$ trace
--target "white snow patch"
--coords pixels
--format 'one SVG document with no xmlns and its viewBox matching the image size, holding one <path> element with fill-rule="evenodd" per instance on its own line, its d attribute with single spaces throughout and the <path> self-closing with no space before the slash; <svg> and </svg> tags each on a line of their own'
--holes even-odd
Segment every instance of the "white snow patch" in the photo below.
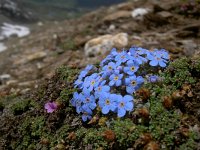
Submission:
<svg viewBox="0 0 200 150">
<path fill-rule="evenodd" d="M 146 8 L 137 8 L 133 10 L 131 14 L 132 14 L 132 17 L 138 20 L 142 20 L 144 15 L 148 14 L 150 11 L 150 9 Z"/>
<path fill-rule="evenodd" d="M 24 26 L 14 25 L 6 23 L 3 23 L 3 26 L 1 28 L 2 31 L 0 37 L 1 40 L 4 36 L 4 38 L 8 38 L 13 35 L 16 35 L 18 37 L 23 37 L 28 35 L 29 33 L 30 35 L 30 31 L 29 28 Z"/>
<path fill-rule="evenodd" d="M 2 52 L 6 50 L 8 48 L 2 43 L 0 43 L 0 52 Z"/>
</svg>

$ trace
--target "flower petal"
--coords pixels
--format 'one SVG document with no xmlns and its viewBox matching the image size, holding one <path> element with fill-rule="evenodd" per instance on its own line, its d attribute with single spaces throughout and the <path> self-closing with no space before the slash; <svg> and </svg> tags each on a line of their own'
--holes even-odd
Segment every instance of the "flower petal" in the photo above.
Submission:
<svg viewBox="0 0 200 150">
<path fill-rule="evenodd" d="M 104 106 L 102 109 L 102 113 L 105 114 L 107 114 L 109 111 L 109 107 L 108 106 Z"/>
<path fill-rule="evenodd" d="M 132 94 L 133 94 L 134 90 L 135 91 L 134 87 L 130 86 L 126 86 L 126 89 L 127 93 Z"/>
<path fill-rule="evenodd" d="M 166 67 L 166 65 L 163 61 L 159 61 L 159 65 L 162 67 Z"/>
<path fill-rule="evenodd" d="M 116 86 L 120 86 L 122 82 L 123 81 L 119 80 L 116 82 Z"/>
<path fill-rule="evenodd" d="M 123 117 L 126 113 L 125 109 L 118 109 L 118 117 Z"/>
<path fill-rule="evenodd" d="M 123 99 L 127 101 L 132 101 L 133 99 L 133 97 L 129 95 L 125 95 Z"/>
<path fill-rule="evenodd" d="M 151 60 L 149 64 L 152 66 L 157 66 L 158 65 L 158 61 L 154 60 L 152 60 L 152 62 Z"/>
<path fill-rule="evenodd" d="M 128 102 L 130 103 L 126 103 L 125 108 L 127 111 L 131 111 L 133 108 L 133 102 Z"/>
<path fill-rule="evenodd" d="M 109 82 L 109 86 L 113 86 L 115 82 L 113 80 Z"/>
</svg>

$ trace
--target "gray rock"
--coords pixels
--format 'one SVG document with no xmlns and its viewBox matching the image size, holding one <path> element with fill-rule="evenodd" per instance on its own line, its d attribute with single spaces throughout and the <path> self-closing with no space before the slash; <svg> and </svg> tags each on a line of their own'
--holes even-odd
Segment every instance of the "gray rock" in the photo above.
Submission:
<svg viewBox="0 0 200 150">
<path fill-rule="evenodd" d="M 16 1 L 12 0 L 0 0 L 0 14 L 2 14 L 8 17 L 9 18 L 14 19 L 18 19 L 26 21 L 31 21 L 35 20 L 35 18 L 31 12 L 25 10 L 18 5 Z"/>
<path fill-rule="evenodd" d="M 6 81 L 10 80 L 11 76 L 12 75 L 7 74 L 4 74 L 0 75 L 0 84 L 5 84 L 6 82 Z"/>
<path fill-rule="evenodd" d="M 181 46 L 184 50 L 185 55 L 190 56 L 192 56 L 195 52 L 198 46 L 193 40 L 181 40 L 176 42 L 181 45 Z"/>
<path fill-rule="evenodd" d="M 2 74 L 4 75 L 0 75 L 0 79 L 2 80 L 6 80 L 11 78 L 12 77 L 8 74 Z"/>
<path fill-rule="evenodd" d="M 118 33 L 120 34 L 113 35 L 109 34 L 98 37 L 90 40 L 86 43 L 84 49 L 86 57 L 87 56 L 96 56 L 98 55 L 105 54 L 111 50 L 111 49 L 115 47 L 116 48 L 123 48 L 128 45 L 128 34 L 126 33 Z"/>
<path fill-rule="evenodd" d="M 110 21 L 117 20 L 121 18 L 126 18 L 131 17 L 131 12 L 129 11 L 121 10 L 123 11 L 118 11 L 109 15 L 104 18 L 103 17 L 103 21 Z"/>
<path fill-rule="evenodd" d="M 162 11 L 157 13 L 160 17 L 165 18 L 169 18 L 173 16 L 170 12 L 166 11 Z"/>
</svg>

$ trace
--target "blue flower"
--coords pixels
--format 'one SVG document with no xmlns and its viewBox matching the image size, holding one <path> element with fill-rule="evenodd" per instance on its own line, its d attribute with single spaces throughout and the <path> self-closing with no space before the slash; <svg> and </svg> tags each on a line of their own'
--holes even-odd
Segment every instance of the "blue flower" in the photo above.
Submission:
<svg viewBox="0 0 200 150">
<path fill-rule="evenodd" d="M 76 107 L 76 112 L 79 114 L 82 110 L 82 99 L 80 98 L 81 96 L 80 95 L 82 94 L 78 94 L 76 91 L 73 95 L 73 97 L 71 101 L 70 101 L 72 105 L 72 106 Z"/>
<path fill-rule="evenodd" d="M 159 52 L 161 56 L 161 58 L 168 60 L 169 58 L 169 53 L 164 49 L 159 49 L 161 50 L 156 50 L 158 54 Z"/>
<path fill-rule="evenodd" d="M 90 70 L 95 66 L 91 65 L 87 65 L 85 69 L 81 71 L 79 77 L 77 78 L 81 79 L 87 75 Z"/>
<path fill-rule="evenodd" d="M 110 79 L 109 86 L 115 86 L 113 85 L 120 86 L 122 84 L 122 80 L 123 74 L 119 74 L 119 72 L 116 72 L 112 74 L 109 78 Z"/>
<path fill-rule="evenodd" d="M 115 111 L 116 107 L 117 94 L 116 96 L 116 94 L 112 94 L 104 92 L 102 92 L 99 97 L 99 105 L 102 110 L 103 115 L 104 114 L 108 114 L 110 110 L 113 111 Z"/>
<path fill-rule="evenodd" d="M 127 111 L 132 111 L 134 108 L 133 94 L 141 87 L 144 82 L 150 82 L 154 83 L 160 80 L 158 76 L 149 74 L 151 70 L 144 65 L 157 66 L 165 67 L 167 62 L 169 61 L 169 55 L 167 51 L 163 49 L 159 50 L 150 51 L 146 49 L 139 47 L 134 46 L 128 50 L 124 50 L 118 53 L 115 48 L 111 50 L 113 51 L 101 62 L 100 67 L 96 67 L 89 65 L 82 71 L 80 73 L 77 80 L 74 82 L 74 86 L 77 87 L 80 92 L 75 92 L 70 102 L 72 106 L 76 107 L 76 112 L 82 115 L 82 119 L 84 122 L 88 120 L 92 119 L 92 115 L 93 111 L 98 112 L 97 107 L 101 109 L 102 114 L 107 114 L 111 112 L 117 113 L 117 117 L 121 117 L 125 116 Z M 123 90 L 125 85 L 126 91 Z M 145 76 L 145 79 L 142 77 Z"/>
<path fill-rule="evenodd" d="M 96 107 L 96 103 L 95 98 L 92 94 L 91 95 L 89 90 L 88 90 L 84 90 L 82 95 L 79 96 L 83 103 L 83 107 L 88 108 L 92 110 L 94 110 Z"/>
<path fill-rule="evenodd" d="M 134 93 L 132 92 L 134 92 L 138 89 L 139 89 L 142 84 L 143 84 L 144 80 L 141 76 L 136 77 L 134 74 L 133 76 L 129 76 L 131 77 L 125 79 L 126 89 L 127 93 L 132 94 Z"/>
<path fill-rule="evenodd" d="M 83 78 L 86 77 L 86 76 L 91 69 L 93 69 L 94 66 L 92 65 L 87 65 L 85 69 L 81 71 L 78 77 L 78 78 L 74 83 L 75 86 L 73 87 L 77 88 L 77 87 L 81 89 L 83 88 Z"/>
<path fill-rule="evenodd" d="M 148 50 L 140 47 L 134 46 L 136 47 L 132 47 L 132 48 L 136 48 L 135 49 L 137 53 L 137 54 L 142 55 L 149 53 L 148 52 Z"/>
<path fill-rule="evenodd" d="M 74 83 L 75 87 L 74 85 L 74 88 L 78 88 L 77 87 L 81 89 L 83 87 L 83 83 L 82 79 L 78 78 Z"/>
<path fill-rule="evenodd" d="M 124 63 L 128 60 L 129 56 L 126 51 L 122 51 L 122 52 L 117 55 L 116 54 L 115 60 L 117 65 L 121 65 L 119 64 Z"/>
<path fill-rule="evenodd" d="M 133 47 L 129 49 L 129 51 L 131 55 L 130 55 L 132 60 L 136 61 L 138 64 L 142 64 L 143 62 L 147 62 L 147 59 L 142 56 L 139 55 L 142 55 L 144 52 L 146 55 L 146 51 L 141 49 L 139 51 L 137 47 Z"/>
<path fill-rule="evenodd" d="M 124 67 L 124 72 L 130 75 L 132 75 L 138 70 L 139 66 L 137 63 L 131 60 L 130 59 L 127 63 L 127 65 L 128 66 Z"/>
<path fill-rule="evenodd" d="M 108 76 L 115 70 L 118 65 L 114 64 L 116 63 L 110 62 L 109 61 L 108 65 L 104 66 L 102 69 L 102 76 L 104 77 Z"/>
<path fill-rule="evenodd" d="M 157 66 L 166 67 L 167 60 L 162 58 L 168 57 L 164 54 L 167 54 L 164 52 L 160 52 L 156 50 L 152 52 L 147 55 L 147 58 L 151 61 L 148 63 L 152 66 Z"/>
<path fill-rule="evenodd" d="M 158 82 L 159 81 L 159 77 L 156 75 L 151 75 L 148 77 L 148 81 L 152 83 Z"/>
<path fill-rule="evenodd" d="M 125 95 L 123 98 L 120 94 L 117 98 L 117 113 L 118 117 L 121 117 L 125 116 L 127 110 L 128 111 L 132 111 L 133 109 L 134 104 L 133 103 L 133 97 L 129 95 Z"/>
<path fill-rule="evenodd" d="M 105 80 L 101 82 L 98 87 L 95 88 L 95 98 L 99 98 L 99 95 L 103 92 L 109 92 L 110 91 L 110 87 L 106 85 L 105 86 L 106 80 Z"/>
<path fill-rule="evenodd" d="M 113 48 L 111 51 L 110 56 L 109 54 L 106 58 L 101 61 L 100 66 L 102 67 L 107 63 L 112 60 L 114 60 L 114 58 L 118 53 L 116 50 L 116 48 Z"/>
<path fill-rule="evenodd" d="M 87 120 L 91 120 L 92 118 L 92 110 L 88 109 L 90 108 L 84 107 L 83 106 L 82 114 L 83 112 L 82 117 L 82 119 L 85 123 Z"/>
<path fill-rule="evenodd" d="M 85 90 L 86 89 L 90 91 L 90 92 L 99 85 L 100 79 L 99 81 L 100 77 L 97 73 L 95 73 L 85 78 L 84 83 L 84 87 L 83 85 L 84 89 L 82 90 Z"/>
</svg>

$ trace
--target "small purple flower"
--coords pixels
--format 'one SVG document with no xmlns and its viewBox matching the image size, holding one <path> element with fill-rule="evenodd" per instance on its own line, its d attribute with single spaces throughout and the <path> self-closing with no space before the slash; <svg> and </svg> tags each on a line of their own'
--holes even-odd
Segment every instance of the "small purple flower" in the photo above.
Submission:
<svg viewBox="0 0 200 150">
<path fill-rule="evenodd" d="M 129 95 L 125 95 L 123 98 L 120 94 L 117 99 L 117 104 L 118 102 L 117 107 L 117 111 L 118 117 L 122 117 L 125 116 L 127 110 L 128 111 L 132 111 L 134 106 L 133 103 L 133 97 Z"/>
<path fill-rule="evenodd" d="M 158 82 L 159 81 L 159 77 L 156 75 L 151 75 L 148 77 L 148 81 L 152 83 Z"/>
<path fill-rule="evenodd" d="M 109 79 L 110 79 L 109 86 L 115 86 L 113 85 L 120 86 L 122 84 L 122 80 L 123 74 L 119 74 L 119 72 L 116 72 L 110 76 Z"/>
<path fill-rule="evenodd" d="M 47 113 L 51 113 L 55 111 L 57 108 L 58 107 L 56 103 L 54 102 L 48 102 L 45 104 L 45 108 L 47 111 Z"/>
<path fill-rule="evenodd" d="M 127 63 L 127 65 L 128 66 L 124 67 L 124 72 L 130 75 L 132 75 L 138 70 L 139 66 L 137 63 L 131 60 L 130 59 Z"/>
</svg>

